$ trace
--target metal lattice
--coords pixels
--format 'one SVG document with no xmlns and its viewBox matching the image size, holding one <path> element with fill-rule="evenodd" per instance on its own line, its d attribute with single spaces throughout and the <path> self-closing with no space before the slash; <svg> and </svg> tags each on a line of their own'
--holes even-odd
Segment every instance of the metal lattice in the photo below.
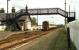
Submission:
<svg viewBox="0 0 79 50">
<path fill-rule="evenodd" d="M 75 13 L 74 12 L 70 12 L 70 14 L 69 16 L 69 12 L 67 12 L 59 8 L 39 8 L 41 9 L 37 8 L 39 9 L 28 9 L 28 13 L 31 15 L 50 15 L 55 14 L 59 14 L 67 18 L 67 17 L 71 16 L 69 17 L 74 17 L 75 15 Z M 25 13 L 25 9 L 21 9 L 18 13 L 19 15 L 20 13 L 23 14 Z"/>
</svg>

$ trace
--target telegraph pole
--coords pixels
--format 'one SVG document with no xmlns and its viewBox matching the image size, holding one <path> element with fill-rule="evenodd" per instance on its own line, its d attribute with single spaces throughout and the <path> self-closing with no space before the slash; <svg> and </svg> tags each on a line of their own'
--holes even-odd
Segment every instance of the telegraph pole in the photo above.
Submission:
<svg viewBox="0 0 79 50">
<path fill-rule="evenodd" d="M 67 5 L 66 0 L 65 1 L 64 5 L 65 3 L 65 10 L 66 12 L 66 3 Z M 65 18 L 65 26 L 66 24 L 66 17 Z M 67 15 L 65 12 L 65 16 Z"/>
<path fill-rule="evenodd" d="M 8 1 L 10 0 L 7 0 L 7 15 L 8 13 Z"/>
<path fill-rule="evenodd" d="M 38 25 L 38 9 L 37 11 L 37 27 Z"/>
<path fill-rule="evenodd" d="M 7 9 L 6 20 L 6 30 L 8 30 L 8 0 L 7 1 Z"/>
<path fill-rule="evenodd" d="M 8 28 L 9 26 L 8 27 L 9 21 L 8 20 L 9 16 L 8 11 L 9 7 L 8 9 L 8 4 L 10 0 L 7 0 L 7 9 L 6 20 L 6 26 L 7 26 L 6 30 L 10 29 Z"/>
<path fill-rule="evenodd" d="M 70 30 L 68 26 L 67 29 L 67 34 L 68 46 L 68 50 L 71 50 L 71 45 L 70 34 Z M 69 11 L 68 15 L 69 13 L 68 17 L 69 19 L 70 15 L 70 4 L 69 6 Z"/>
<path fill-rule="evenodd" d="M 67 33 L 68 50 L 71 50 L 70 47 L 71 44 L 70 44 L 70 30 L 69 27 L 67 27 L 67 20 L 69 20 L 67 19 L 68 18 L 68 14 L 67 13 L 65 13 L 65 29 L 66 29 L 66 33 Z M 65 11 L 66 11 L 66 7 L 67 5 L 66 5 L 67 3 L 66 3 L 66 0 L 65 0 L 65 3 L 64 4 L 65 4 Z M 70 6 L 69 6 L 69 11 L 70 11 Z M 69 15 L 70 15 L 70 12 L 69 12 Z M 67 18 L 66 18 L 67 17 Z"/>
</svg>

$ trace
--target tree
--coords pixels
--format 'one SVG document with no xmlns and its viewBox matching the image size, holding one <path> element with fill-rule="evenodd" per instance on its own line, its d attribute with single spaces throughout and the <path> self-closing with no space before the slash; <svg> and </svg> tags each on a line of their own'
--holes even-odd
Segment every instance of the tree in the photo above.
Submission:
<svg viewBox="0 0 79 50">
<path fill-rule="evenodd" d="M 37 25 L 36 18 L 34 17 L 31 18 L 32 21 L 32 25 Z"/>
<path fill-rule="evenodd" d="M 5 13 L 5 12 L 4 8 L 1 8 L 0 13 Z"/>
</svg>

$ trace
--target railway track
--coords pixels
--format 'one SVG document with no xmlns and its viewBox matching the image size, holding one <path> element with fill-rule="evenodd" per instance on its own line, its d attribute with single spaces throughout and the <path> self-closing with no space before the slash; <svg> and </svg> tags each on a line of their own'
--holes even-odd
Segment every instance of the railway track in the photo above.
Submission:
<svg viewBox="0 0 79 50">
<path fill-rule="evenodd" d="M 36 38 L 40 38 L 39 37 L 47 34 L 52 31 L 52 29 L 48 31 L 43 32 L 45 31 L 40 31 L 42 32 L 38 31 L 34 32 L 28 32 L 27 34 L 27 32 L 19 34 L 14 34 L 16 35 L 11 36 L 8 38 L 2 41 L 0 41 L 0 50 L 7 50 L 9 48 L 16 46 L 20 44 L 26 43 Z"/>
</svg>

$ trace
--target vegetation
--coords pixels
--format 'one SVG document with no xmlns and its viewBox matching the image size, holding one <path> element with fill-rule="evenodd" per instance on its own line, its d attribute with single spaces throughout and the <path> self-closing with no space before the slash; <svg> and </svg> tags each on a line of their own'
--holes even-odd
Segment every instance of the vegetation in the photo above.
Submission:
<svg viewBox="0 0 79 50">
<path fill-rule="evenodd" d="M 59 28 L 62 28 L 60 27 L 64 28 L 64 25 L 61 24 L 56 26 Z"/>
<path fill-rule="evenodd" d="M 4 8 L 1 8 L 0 11 L 0 13 L 5 13 L 5 12 Z"/>
<path fill-rule="evenodd" d="M 36 18 L 34 17 L 30 18 L 32 19 L 32 25 L 37 25 Z"/>
<path fill-rule="evenodd" d="M 64 29 L 60 29 L 58 37 L 56 38 L 56 42 L 55 42 L 58 47 L 59 45 L 60 50 L 64 50 L 68 50 L 68 46 L 67 35 L 65 30 Z M 71 42 L 70 46 L 70 50 L 76 50 L 76 48 L 74 44 L 74 42 L 73 44 L 71 40 L 70 44 Z M 56 48 L 55 47 L 55 49 L 56 49 Z M 66 48 L 67 48 L 67 49 L 66 49 Z"/>
</svg>

